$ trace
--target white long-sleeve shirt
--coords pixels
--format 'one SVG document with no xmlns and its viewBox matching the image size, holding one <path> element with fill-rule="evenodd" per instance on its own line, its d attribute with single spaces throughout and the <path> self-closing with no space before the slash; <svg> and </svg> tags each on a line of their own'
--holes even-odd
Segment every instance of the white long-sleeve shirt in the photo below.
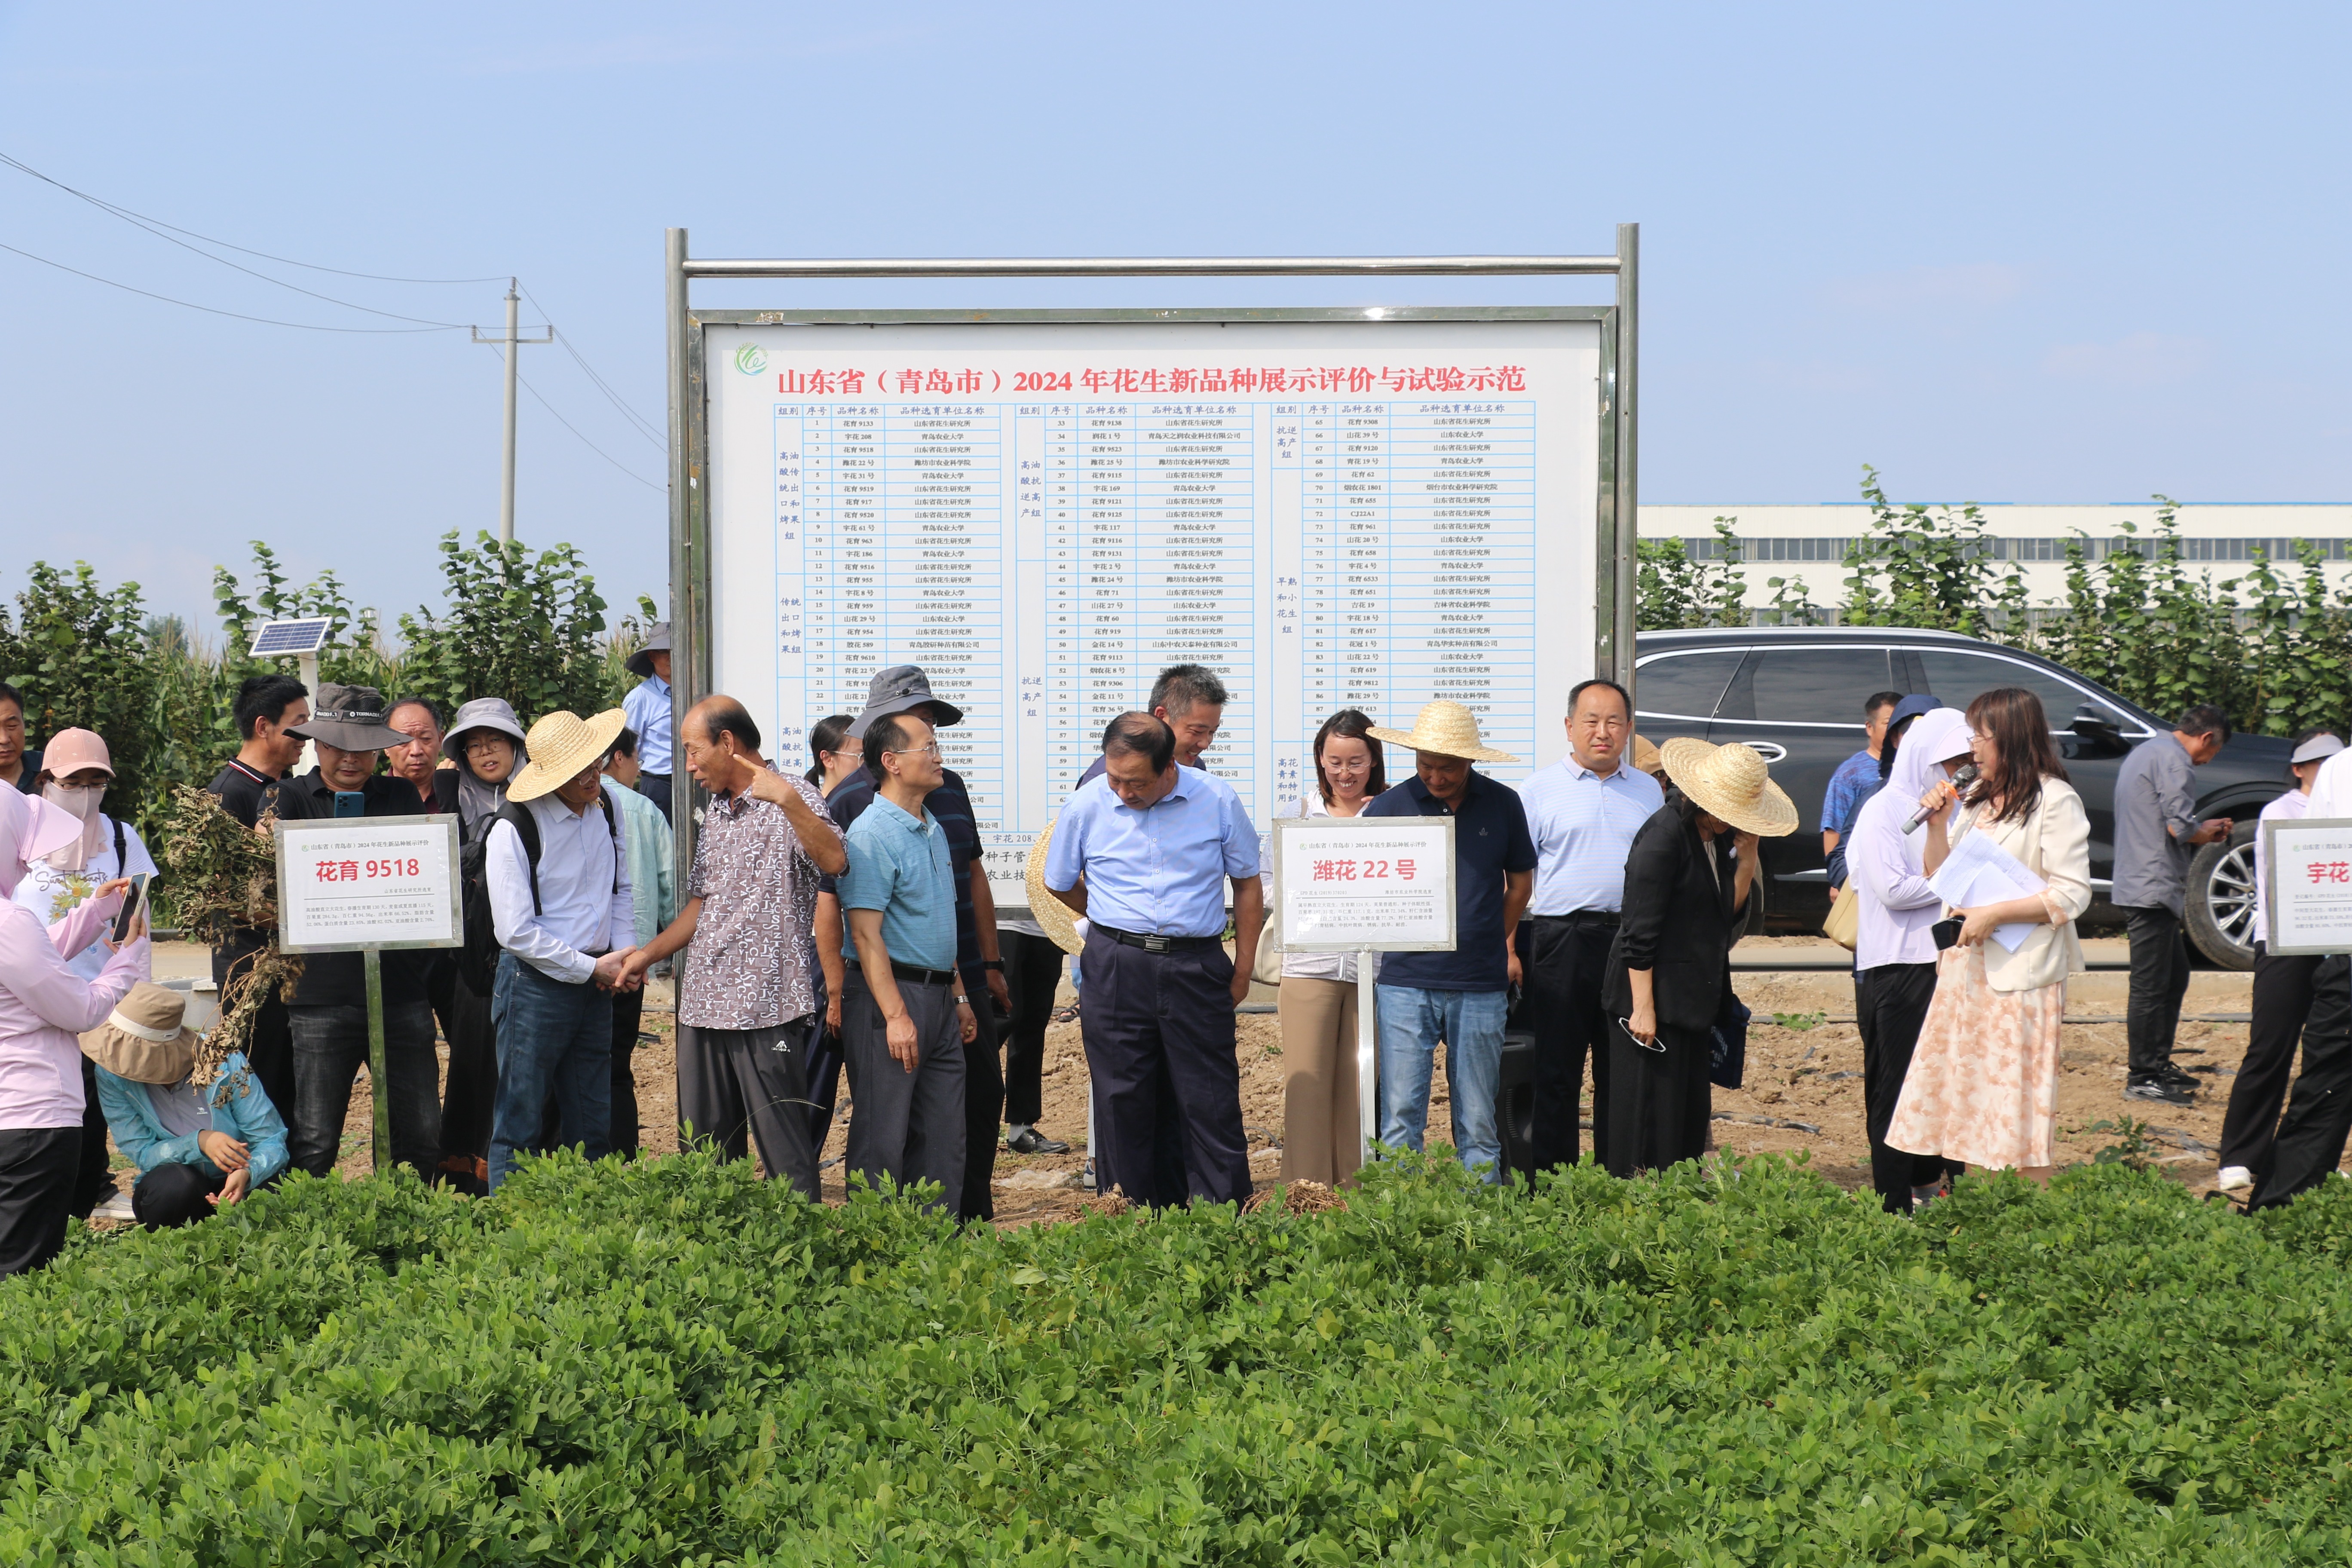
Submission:
<svg viewBox="0 0 2352 1568">
<path fill-rule="evenodd" d="M 1964 714 L 1940 708 L 1915 719 L 1901 742 L 1886 784 L 1863 806 L 1846 851 L 1850 895 L 1861 898 L 1857 910 L 1856 968 L 1864 970 L 1890 963 L 1934 963 L 1938 956 L 1930 930 L 1942 913 L 1942 901 L 1928 886 L 1923 865 L 1927 834 L 1940 830 L 1927 823 L 1907 835 L 1902 832 L 1931 780 L 1943 776 L 1937 763 L 1967 753 L 1969 731 Z"/>
<path fill-rule="evenodd" d="M 551 794 L 525 804 L 540 831 L 541 853 L 538 864 L 539 909 L 534 912 L 530 868 L 519 834 L 511 823 L 497 822 L 486 841 L 485 871 L 499 944 L 550 978 L 567 984 L 585 984 L 593 977 L 596 955 L 631 945 L 635 929 L 634 901 L 625 855 L 617 853 L 613 827 L 596 801 L 577 815 Z"/>
<path fill-rule="evenodd" d="M 2299 820 L 2308 815 L 2313 797 L 2298 790 L 2291 790 L 2266 805 L 2260 813 L 2254 843 L 2255 856 L 2255 906 L 2249 940 L 2255 944 L 2266 944 L 2268 922 L 2268 885 L 2264 836 L 2260 830 L 2259 822 Z"/>
</svg>

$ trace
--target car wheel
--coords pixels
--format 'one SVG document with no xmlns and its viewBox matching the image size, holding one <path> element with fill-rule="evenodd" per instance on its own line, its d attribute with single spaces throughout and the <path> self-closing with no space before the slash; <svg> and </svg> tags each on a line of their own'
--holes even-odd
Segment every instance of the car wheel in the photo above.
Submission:
<svg viewBox="0 0 2352 1568">
<path fill-rule="evenodd" d="M 2193 859 L 2188 877 L 2186 923 L 2190 940 L 2207 958 L 2224 969 L 2248 972 L 2255 966 L 2252 926 L 2255 905 L 2254 846 L 2256 825 L 2251 821 L 2239 823 L 2226 841 L 2201 847 Z"/>
</svg>

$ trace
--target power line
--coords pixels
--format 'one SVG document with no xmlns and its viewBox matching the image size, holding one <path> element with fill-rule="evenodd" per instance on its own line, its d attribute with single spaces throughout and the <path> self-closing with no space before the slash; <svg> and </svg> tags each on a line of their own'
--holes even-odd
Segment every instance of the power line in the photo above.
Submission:
<svg viewBox="0 0 2352 1568">
<path fill-rule="evenodd" d="M 370 274 L 295 260 L 213 238 L 114 204 L 65 184 L 2 152 L 0 162 L 118 216 L 158 226 L 195 239 L 285 265 L 363 279 L 422 285 L 456 285 L 497 282 L 500 278 L 436 279 L 409 278 Z"/>
<path fill-rule="evenodd" d="M 518 371 L 516 379 L 552 416 L 586 447 L 627 477 L 648 489 L 667 494 L 667 487 L 644 479 L 596 444 L 562 416 L 546 398 Z M 493 344 L 503 362 L 503 340 Z"/>
<path fill-rule="evenodd" d="M 184 308 L 248 321 L 302 330 L 356 334 L 411 334 L 465 329 L 461 326 L 430 325 L 390 328 L 339 326 L 296 322 L 251 315 L 181 300 L 104 278 L 1 242 L 0 249 L 104 285 Z"/>
<path fill-rule="evenodd" d="M 551 311 L 517 281 L 520 291 L 549 321 L 549 330 L 593 383 L 625 418 L 658 450 L 667 450 L 667 440 L 652 423 L 640 416 L 583 356 L 572 342 L 552 325 Z"/>
<path fill-rule="evenodd" d="M 442 328 L 465 325 L 412 317 L 350 301 L 303 288 L 207 251 L 163 231 L 175 226 L 162 225 L 159 220 L 148 220 L 105 201 L 71 189 L 27 167 L 1 153 L 0 161 L 29 173 L 167 243 L 247 276 L 328 303 L 394 320 Z M 215 245 L 226 242 L 206 241 Z"/>
</svg>

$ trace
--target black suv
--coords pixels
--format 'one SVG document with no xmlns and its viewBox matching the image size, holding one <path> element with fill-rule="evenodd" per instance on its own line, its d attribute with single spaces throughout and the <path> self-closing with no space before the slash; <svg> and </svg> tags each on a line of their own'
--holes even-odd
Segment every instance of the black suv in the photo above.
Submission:
<svg viewBox="0 0 2352 1568">
<path fill-rule="evenodd" d="M 2112 868 L 2113 794 L 2119 761 L 2133 747 L 2168 732 L 2171 725 L 2047 659 L 1955 634 L 1895 628 L 1759 628 L 1643 633 L 1637 641 L 1636 729 L 1654 742 L 1679 735 L 1749 744 L 1764 755 L 1801 815 L 1796 834 L 1765 842 L 1766 895 L 1748 929 L 1788 933 L 1817 931 L 1829 909 L 1819 818 L 1829 778 L 1839 763 L 1864 746 L 1862 703 L 1874 691 L 1931 693 L 1947 705 L 1961 709 L 1984 689 L 2014 685 L 2035 692 L 2055 726 L 2061 755 L 2089 814 L 2095 903 L 2087 922 L 2116 920 L 2105 898 Z M 2235 734 L 2216 760 L 2195 771 L 2199 817 L 2229 816 L 2238 824 L 2228 842 L 2202 847 L 2192 864 L 2187 911 L 2189 937 L 2208 958 L 2226 968 L 2251 969 L 2254 821 L 2262 806 L 2289 786 L 2289 742 L 2276 738 Z"/>
</svg>

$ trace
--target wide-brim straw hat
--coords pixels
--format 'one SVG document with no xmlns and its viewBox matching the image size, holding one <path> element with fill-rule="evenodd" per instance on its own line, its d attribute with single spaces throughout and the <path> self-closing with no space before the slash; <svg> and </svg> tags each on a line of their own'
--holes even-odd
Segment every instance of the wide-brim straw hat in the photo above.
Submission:
<svg viewBox="0 0 2352 1568">
<path fill-rule="evenodd" d="M 1664 763 L 1658 746 L 1637 732 L 1633 737 L 1631 752 L 1631 758 L 1635 768 L 1654 777 L 1663 773 Z"/>
<path fill-rule="evenodd" d="M 624 664 L 629 671 L 644 678 L 650 678 L 655 672 L 651 655 L 656 651 L 670 651 L 672 647 L 670 623 L 665 621 L 655 624 L 645 645 L 627 658 Z"/>
<path fill-rule="evenodd" d="M 1674 738 L 1659 748 L 1665 772 L 1674 784 L 1700 808 L 1737 829 L 1764 837 L 1785 837 L 1797 827 L 1800 816 L 1791 798 L 1770 780 L 1764 758 L 1751 747 L 1736 742 L 1718 745 L 1692 738 Z"/>
<path fill-rule="evenodd" d="M 182 994 L 149 981 L 135 984 L 100 1026 L 79 1037 L 82 1053 L 114 1075 L 135 1083 L 173 1085 L 191 1075 L 200 1041 L 195 1032 L 184 1025 L 186 999 Z"/>
<path fill-rule="evenodd" d="M 1423 706 L 1410 732 L 1379 726 L 1370 727 L 1368 733 L 1384 742 L 1423 752 L 1475 762 L 1513 763 L 1521 760 L 1511 754 L 1482 745 L 1477 721 L 1467 706 L 1441 699 Z"/>
<path fill-rule="evenodd" d="M 1070 909 L 1048 889 L 1044 879 L 1055 819 L 1050 818 L 1045 829 L 1036 836 L 1028 854 L 1024 875 L 1031 916 L 1062 951 L 1076 955 L 1083 951 L 1084 942 L 1076 929 L 1075 918 Z"/>
<path fill-rule="evenodd" d="M 567 710 L 558 710 L 542 717 L 530 727 L 525 744 L 531 760 L 514 776 L 506 792 L 509 802 L 522 803 L 546 795 L 592 766 L 599 763 L 612 751 L 625 722 L 625 711 L 616 708 L 584 720 Z"/>
</svg>

